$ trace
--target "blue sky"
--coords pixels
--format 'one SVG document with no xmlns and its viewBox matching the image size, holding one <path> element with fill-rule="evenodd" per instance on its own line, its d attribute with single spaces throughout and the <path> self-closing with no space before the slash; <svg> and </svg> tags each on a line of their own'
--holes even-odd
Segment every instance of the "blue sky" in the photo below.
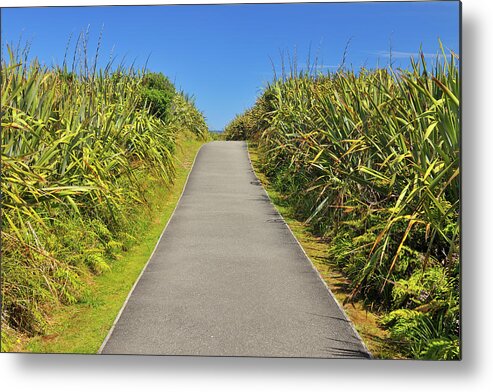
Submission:
<svg viewBox="0 0 493 392">
<path fill-rule="evenodd" d="M 388 52 L 391 44 L 395 66 L 407 67 L 410 56 L 421 48 L 430 57 L 439 51 L 438 38 L 448 48 L 459 52 L 459 3 L 452 1 L 429 2 L 343 3 L 307 4 L 282 4 L 171 6 L 15 8 L 2 9 L 2 43 L 18 42 L 20 38 L 31 43 L 31 54 L 46 64 L 61 63 L 71 34 L 73 43 L 79 33 L 90 25 L 90 57 L 95 49 L 101 28 L 103 33 L 101 62 L 105 63 L 113 49 L 117 61 L 125 59 L 125 63 L 142 67 L 149 56 L 148 69 L 163 72 L 181 89 L 195 96 L 197 105 L 204 113 L 211 129 L 222 129 L 233 117 L 253 104 L 257 95 L 273 75 L 271 60 L 279 67 L 281 52 L 297 53 L 298 66 L 304 65 L 311 45 L 312 58 L 317 57 L 320 71 L 335 70 L 339 66 L 348 40 L 350 41 L 345 64 L 354 68 L 384 66 L 388 64 Z"/>
</svg>

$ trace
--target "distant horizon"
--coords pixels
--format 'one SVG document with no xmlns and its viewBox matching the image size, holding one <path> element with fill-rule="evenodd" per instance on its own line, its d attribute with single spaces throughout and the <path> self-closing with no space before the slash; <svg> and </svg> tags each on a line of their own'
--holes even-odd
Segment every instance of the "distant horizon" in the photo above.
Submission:
<svg viewBox="0 0 493 392">
<path fill-rule="evenodd" d="M 7 43 L 30 42 L 30 57 L 36 57 L 45 65 L 62 64 L 70 35 L 72 35 L 69 54 L 79 33 L 89 28 L 88 56 L 94 58 L 101 29 L 102 38 L 100 64 L 106 64 L 113 52 L 118 62 L 125 58 L 125 63 L 141 68 L 146 64 L 149 71 L 163 73 L 181 90 L 194 97 L 197 106 L 204 114 L 211 130 L 221 131 L 236 116 L 251 106 L 265 85 L 272 80 L 275 72 L 280 73 L 282 52 L 286 61 L 297 53 L 298 69 L 306 68 L 310 52 L 312 59 L 318 58 L 317 70 L 324 72 L 338 70 L 345 54 L 344 66 L 358 70 L 362 67 L 372 68 L 389 66 L 391 48 L 394 68 L 407 68 L 410 57 L 417 56 L 420 47 L 429 61 L 439 52 L 439 38 L 446 49 L 459 53 L 459 1 L 433 1 L 427 2 L 318 3 L 182 5 L 2 8 L 2 56 Z"/>
</svg>

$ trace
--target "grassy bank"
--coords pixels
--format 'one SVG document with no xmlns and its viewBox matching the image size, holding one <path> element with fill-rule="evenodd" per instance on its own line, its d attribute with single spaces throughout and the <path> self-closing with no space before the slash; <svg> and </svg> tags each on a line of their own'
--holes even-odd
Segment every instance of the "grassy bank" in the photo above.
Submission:
<svg viewBox="0 0 493 392">
<path fill-rule="evenodd" d="M 355 71 L 341 69 L 331 74 L 290 73 L 274 80 L 263 92 L 253 107 L 237 117 L 225 129 L 228 139 L 247 139 L 258 144 L 260 168 L 272 186 L 289 204 L 298 220 L 305 222 L 311 233 L 325 241 L 326 261 L 343 274 L 350 292 L 346 302 L 361 303 L 369 310 L 383 315 L 378 321 L 389 333 L 397 348 L 396 353 L 409 358 L 456 359 L 460 358 L 459 325 L 460 227 L 459 223 L 460 191 L 459 153 L 460 131 L 459 127 L 460 89 L 458 58 L 454 53 L 444 54 L 431 65 L 426 63 L 424 55 L 407 70 L 380 69 Z"/>
<path fill-rule="evenodd" d="M 52 327 L 51 321 L 60 305 L 70 308 L 79 303 L 98 303 L 91 288 L 95 281 L 107 279 L 104 275 L 118 268 L 123 254 L 139 244 L 149 222 L 144 217 L 154 217 L 158 190 L 167 191 L 173 188 L 177 172 L 175 156 L 179 152 L 177 141 L 183 146 L 208 139 L 208 132 L 204 117 L 185 94 L 177 91 L 164 75 L 108 65 L 102 68 L 76 56 L 85 51 L 76 49 L 74 65 L 69 69 L 66 65 L 49 67 L 41 65 L 36 59 L 28 61 L 28 56 L 7 47 L 2 64 L 2 132 L 1 136 L 2 158 L 2 263 L 1 267 L 2 291 L 2 351 L 11 351 L 26 337 L 46 336 Z"/>
<path fill-rule="evenodd" d="M 113 264 L 111 271 L 105 273 L 92 279 L 85 297 L 78 303 L 68 306 L 59 306 L 53 309 L 45 335 L 21 341 L 18 347 L 21 351 L 40 352 L 52 352 L 95 353 L 101 345 L 130 290 L 153 250 L 180 197 L 182 190 L 196 154 L 203 143 L 199 140 L 182 138 L 177 142 L 176 163 L 176 176 L 173 186 L 169 189 L 158 187 L 153 190 L 152 195 L 149 199 L 152 206 L 152 217 L 145 213 L 139 218 L 140 231 L 139 242 L 128 251 L 122 254 L 120 259 Z"/>
</svg>

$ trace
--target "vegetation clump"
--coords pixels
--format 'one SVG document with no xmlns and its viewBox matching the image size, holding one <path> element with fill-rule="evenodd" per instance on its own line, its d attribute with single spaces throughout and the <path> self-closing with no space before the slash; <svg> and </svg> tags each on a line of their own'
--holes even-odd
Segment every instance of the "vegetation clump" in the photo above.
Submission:
<svg viewBox="0 0 493 392">
<path fill-rule="evenodd" d="M 2 350 L 7 351 L 13 347 L 17 336 L 39 334 L 44 332 L 51 306 L 74 303 L 84 297 L 92 276 L 103 273 L 135 242 L 137 234 L 136 219 L 144 213 L 150 213 L 147 199 L 150 189 L 169 186 L 174 181 L 175 171 L 173 159 L 178 132 L 202 140 L 209 137 L 203 114 L 161 74 L 139 72 L 120 66 L 112 71 L 110 66 L 100 70 L 82 61 L 79 69 L 70 71 L 66 66 L 45 67 L 36 60 L 28 62 L 9 49 L 2 63 L 1 113 L 2 183 L 2 270 Z"/>
<path fill-rule="evenodd" d="M 144 74 L 141 85 L 142 83 L 141 93 L 143 106 L 148 105 L 149 111 L 157 117 L 164 121 L 167 119 L 172 100 L 176 94 L 176 91 L 174 86 L 164 74 L 160 73 L 149 73 Z"/>
<path fill-rule="evenodd" d="M 444 52 L 431 69 L 422 54 L 420 61 L 412 61 L 410 70 L 379 69 L 354 71 L 342 69 L 330 74 L 291 73 L 274 80 L 265 90 L 252 109 L 234 119 L 226 128 L 226 139 L 246 139 L 258 144 L 262 169 L 276 189 L 284 194 L 300 218 L 304 219 L 313 232 L 327 239 L 327 261 L 341 270 L 351 283 L 350 300 L 361 300 L 369 307 L 384 314 L 381 321 L 389 330 L 404 355 L 413 358 L 456 359 L 460 357 L 459 346 L 459 216 L 460 198 L 459 147 L 460 138 L 459 119 L 460 102 L 458 58 L 453 52 L 447 56 Z"/>
</svg>

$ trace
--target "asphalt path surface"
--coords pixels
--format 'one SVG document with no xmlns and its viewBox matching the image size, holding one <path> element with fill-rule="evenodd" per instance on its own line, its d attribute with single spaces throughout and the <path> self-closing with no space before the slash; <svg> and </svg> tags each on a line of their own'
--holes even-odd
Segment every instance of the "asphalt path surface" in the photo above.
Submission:
<svg viewBox="0 0 493 392">
<path fill-rule="evenodd" d="M 212 142 L 203 146 L 198 154 L 181 199 L 150 260 L 128 299 L 100 351 L 104 354 L 143 354 L 166 355 L 234 356 L 353 358 L 367 358 L 369 355 L 361 340 L 325 285 L 280 215 L 276 211 L 252 170 L 245 142 Z"/>
</svg>

